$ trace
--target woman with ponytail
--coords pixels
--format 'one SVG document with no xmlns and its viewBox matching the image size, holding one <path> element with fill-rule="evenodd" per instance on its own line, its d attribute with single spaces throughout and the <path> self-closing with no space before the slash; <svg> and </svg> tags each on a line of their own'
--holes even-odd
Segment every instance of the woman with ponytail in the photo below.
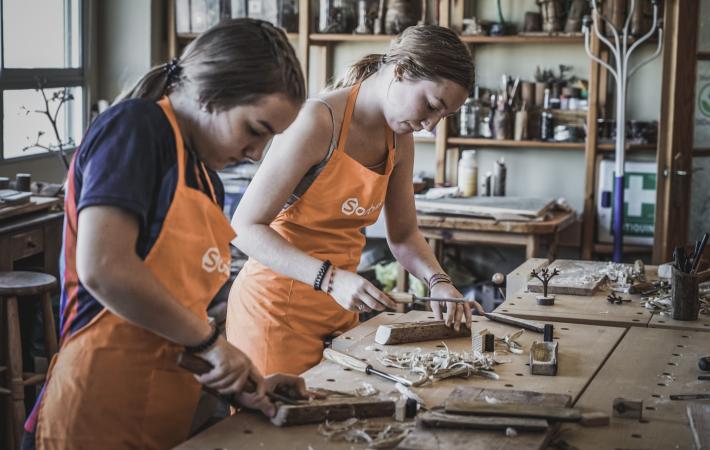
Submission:
<svg viewBox="0 0 710 450">
<path fill-rule="evenodd" d="M 240 233 L 235 244 L 251 257 L 231 289 L 227 320 L 227 339 L 246 353 L 263 373 L 284 372 L 298 374 L 321 361 L 324 339 L 358 324 L 358 313 L 396 306 L 381 291 L 356 273 L 365 238 L 361 230 L 376 221 L 381 211 L 385 211 L 388 242 L 394 256 L 408 271 L 428 283 L 433 297 L 460 297 L 417 228 L 412 181 L 414 149 L 412 132 L 422 129 L 433 130 L 441 118 L 456 111 L 465 100 L 474 80 L 474 69 L 468 49 L 451 30 L 436 26 L 412 26 L 393 40 L 386 54 L 368 55 L 351 67 L 347 75 L 322 97 L 306 103 L 293 125 L 274 144 L 236 211 L 232 223 Z M 447 303 L 446 323 L 457 328 L 471 325 L 471 304 L 481 312 L 479 304 Z M 442 318 L 441 305 L 432 305 L 437 317 Z"/>
<path fill-rule="evenodd" d="M 24 448 L 53 449 L 168 449 L 187 439 L 202 383 L 224 394 L 240 393 L 249 379 L 257 386 L 256 392 L 240 394 L 242 404 L 273 415 L 274 407 L 265 396 L 278 382 L 294 385 L 306 395 L 302 379 L 280 375 L 264 379 L 245 354 L 223 339 L 215 325 L 207 321 L 206 307 L 230 275 L 230 243 L 235 234 L 222 212 L 224 190 L 215 171 L 238 161 L 260 159 L 266 143 L 293 123 L 305 98 L 304 80 L 297 58 L 284 32 L 263 21 L 240 19 L 222 22 L 196 38 L 179 58 L 153 69 L 92 123 L 71 163 L 67 189 L 61 275 L 60 350 L 52 361 L 44 388 L 25 426 Z M 213 370 L 196 377 L 177 366 L 177 357 L 182 351 L 194 354 L 210 362 Z"/>
</svg>

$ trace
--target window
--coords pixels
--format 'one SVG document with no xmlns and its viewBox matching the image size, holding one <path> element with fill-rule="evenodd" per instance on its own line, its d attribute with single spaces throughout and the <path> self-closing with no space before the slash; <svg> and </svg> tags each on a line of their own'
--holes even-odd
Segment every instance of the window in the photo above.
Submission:
<svg viewBox="0 0 710 450">
<path fill-rule="evenodd" d="M 85 111 L 84 90 L 85 79 L 83 41 L 84 0 L 0 0 L 0 161 L 48 153 L 46 148 L 55 149 L 62 143 L 64 149 L 74 147 L 79 140 L 85 125 Z M 46 115 L 41 113 L 47 106 L 55 121 L 55 128 Z M 62 106 L 57 114 L 61 96 L 71 97 Z"/>
</svg>

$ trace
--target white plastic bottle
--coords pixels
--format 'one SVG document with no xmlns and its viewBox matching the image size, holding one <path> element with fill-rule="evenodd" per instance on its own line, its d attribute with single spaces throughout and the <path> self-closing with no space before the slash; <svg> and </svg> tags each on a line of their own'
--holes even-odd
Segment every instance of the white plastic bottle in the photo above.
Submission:
<svg viewBox="0 0 710 450">
<path fill-rule="evenodd" d="M 462 152 L 462 156 L 458 165 L 458 186 L 460 193 L 463 197 L 470 197 L 476 195 L 478 178 L 478 169 L 476 159 L 476 150 L 466 150 Z"/>
</svg>

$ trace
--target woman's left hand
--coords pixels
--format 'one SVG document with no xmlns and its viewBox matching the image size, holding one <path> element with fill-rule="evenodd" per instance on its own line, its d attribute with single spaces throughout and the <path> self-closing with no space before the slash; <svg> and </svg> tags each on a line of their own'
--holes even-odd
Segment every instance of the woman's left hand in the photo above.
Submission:
<svg viewBox="0 0 710 450">
<path fill-rule="evenodd" d="M 484 311 L 478 302 L 472 300 L 468 303 L 464 303 L 450 302 L 446 303 L 447 309 L 445 322 L 448 327 L 453 323 L 455 331 L 460 331 L 462 319 L 465 319 L 465 326 L 469 328 L 471 327 L 472 316 L 471 307 L 475 307 L 479 314 L 483 315 Z M 431 297 L 463 298 L 463 295 L 451 284 L 442 282 L 434 285 L 431 291 Z M 437 317 L 441 320 L 442 316 L 441 310 L 443 302 L 432 302 L 431 306 Z"/>
<path fill-rule="evenodd" d="M 307 390 L 304 379 L 297 376 L 278 373 L 264 378 L 264 382 L 267 392 L 271 393 L 277 389 L 292 392 L 304 399 L 315 398 L 320 396 L 318 394 Z M 276 413 L 276 407 L 267 396 L 259 398 L 254 394 L 246 393 L 241 393 L 238 400 L 241 405 L 251 409 L 261 410 L 267 417 L 273 417 Z"/>
</svg>

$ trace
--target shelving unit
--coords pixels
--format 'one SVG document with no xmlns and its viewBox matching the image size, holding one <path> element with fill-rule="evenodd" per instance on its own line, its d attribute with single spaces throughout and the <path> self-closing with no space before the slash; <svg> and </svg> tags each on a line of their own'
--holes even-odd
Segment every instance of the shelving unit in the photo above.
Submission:
<svg viewBox="0 0 710 450">
<path fill-rule="evenodd" d="M 446 183 L 447 155 L 457 155 L 463 147 L 474 147 L 517 150 L 521 149 L 544 150 L 551 149 L 577 151 L 584 150 L 585 176 L 581 242 L 582 258 L 591 259 L 594 254 L 606 254 L 607 246 L 595 242 L 596 216 L 595 192 L 598 177 L 596 164 L 599 156 L 613 151 L 613 144 L 599 144 L 597 137 L 597 118 L 609 116 L 606 102 L 610 84 L 606 70 L 589 60 L 589 88 L 587 122 L 587 138 L 585 142 L 557 142 L 474 139 L 448 135 L 448 117 L 441 120 L 436 131 L 436 138 L 416 138 L 414 142 L 434 144 L 436 163 L 435 182 Z M 296 44 L 305 74 L 315 78 L 311 84 L 318 92 L 332 79 L 334 52 L 338 45 L 349 43 L 386 43 L 394 37 L 387 35 L 325 34 L 314 33 L 312 9 L 316 4 L 308 0 L 299 0 L 299 33 L 288 35 Z M 556 35 L 462 36 L 461 40 L 468 44 L 475 59 L 476 46 L 495 45 L 511 46 L 526 45 L 542 45 L 550 49 L 566 46 L 576 46 L 583 52 L 583 37 L 581 33 L 569 34 L 561 33 Z M 464 14 L 463 0 L 441 0 L 438 5 L 439 25 L 449 27 L 460 32 Z M 172 53 L 176 55 L 177 43 L 183 44 L 195 37 L 191 35 L 174 36 L 174 19 L 168 22 Z M 659 138 L 659 145 L 630 145 L 626 148 L 631 152 L 659 153 L 664 144 Z M 673 0 L 664 7 L 664 22 L 668 24 L 677 21 L 673 14 L 678 7 Z M 591 43 L 592 51 L 601 58 L 608 60 L 608 56 L 602 49 L 598 40 L 594 36 Z M 666 125 L 661 118 L 659 131 Z M 649 249 L 645 247 L 634 248 L 628 250 Z M 657 207 L 663 206 L 659 199 Z"/>
</svg>

